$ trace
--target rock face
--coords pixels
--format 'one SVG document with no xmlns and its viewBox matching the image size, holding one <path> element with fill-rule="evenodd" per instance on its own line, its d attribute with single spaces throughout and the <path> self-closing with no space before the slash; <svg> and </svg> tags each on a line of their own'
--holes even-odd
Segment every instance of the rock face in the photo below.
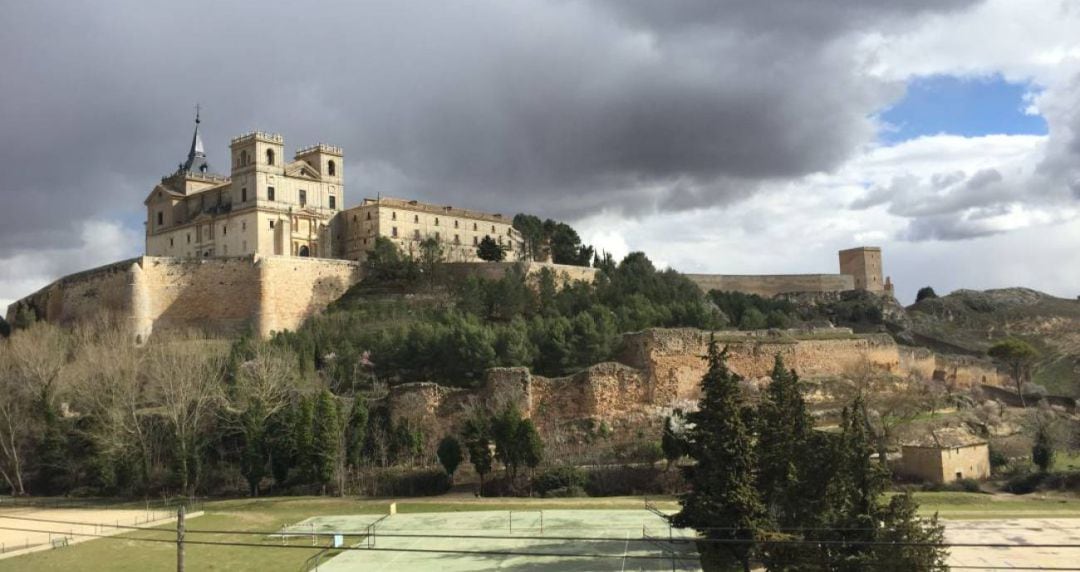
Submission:
<svg viewBox="0 0 1080 572">
<path fill-rule="evenodd" d="M 524 414 L 532 418 L 546 438 L 560 438 L 576 431 L 580 436 L 599 426 L 629 438 L 658 435 L 664 418 L 676 409 L 693 409 L 700 396 L 699 383 L 706 370 L 704 357 L 711 334 L 729 351 L 729 367 L 752 383 L 763 383 L 772 371 L 776 354 L 782 356 L 787 367 L 792 368 L 805 380 L 890 376 L 897 380 L 935 380 L 958 389 L 980 384 L 999 385 L 1007 381 L 991 363 L 972 358 L 937 355 L 926 349 L 900 346 L 885 334 L 856 335 L 841 327 L 809 332 L 775 331 L 714 333 L 693 329 L 652 329 L 625 335 L 618 361 L 597 364 L 569 376 L 551 378 L 532 374 L 524 367 L 489 369 L 484 384 L 476 390 L 448 390 L 433 384 L 410 384 L 393 388 L 387 399 L 394 417 L 435 420 L 440 432 L 451 432 L 471 402 L 515 403 Z M 832 396 L 820 387 L 807 397 L 812 401 L 828 401 Z"/>
</svg>

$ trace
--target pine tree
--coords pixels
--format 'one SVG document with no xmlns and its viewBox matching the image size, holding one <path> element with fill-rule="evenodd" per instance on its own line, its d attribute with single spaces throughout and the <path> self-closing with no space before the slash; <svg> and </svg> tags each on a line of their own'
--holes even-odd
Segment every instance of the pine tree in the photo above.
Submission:
<svg viewBox="0 0 1080 572">
<path fill-rule="evenodd" d="M 480 242 L 477 249 L 477 257 L 485 261 L 499 262 L 505 258 L 505 252 L 502 247 L 498 245 L 494 239 L 489 236 L 485 236 Z"/>
<path fill-rule="evenodd" d="M 697 411 L 687 415 L 692 427 L 688 432 L 688 453 L 696 461 L 696 465 L 684 468 L 691 490 L 680 499 L 682 510 L 672 518 L 675 526 L 695 528 L 706 538 L 743 541 L 724 544 L 732 556 L 740 562 L 745 571 L 749 571 L 754 542 L 758 537 L 765 520 L 765 510 L 756 487 L 754 471 L 756 464 L 751 434 L 742 415 L 743 406 L 739 386 L 741 378 L 727 368 L 727 350 L 719 351 L 715 338 L 710 340 L 706 358 L 709 368 L 702 380 L 702 397 Z"/>
<path fill-rule="evenodd" d="M 812 499 L 807 498 L 804 481 L 809 481 L 812 477 L 807 471 L 807 452 L 813 424 L 799 389 L 799 379 L 795 372 L 785 368 L 782 357 L 778 354 L 775 359 L 771 379 L 758 413 L 758 431 L 759 485 L 764 503 L 774 524 L 782 528 L 792 528 L 802 526 L 807 509 L 812 509 Z"/>
<path fill-rule="evenodd" d="M 334 481 L 339 451 L 338 438 L 340 431 L 340 425 L 336 400 L 329 390 L 323 389 L 317 398 L 314 414 L 313 439 L 313 471 L 314 481 L 322 486 L 325 494 L 325 487 Z"/>
<path fill-rule="evenodd" d="M 241 473 L 247 480 L 251 496 L 258 496 L 258 485 L 266 474 L 267 458 L 267 450 L 264 433 L 262 403 L 256 400 L 241 416 L 240 420 L 243 440 L 243 450 L 241 456 Z"/>
<path fill-rule="evenodd" d="M 484 480 L 486 475 L 491 472 L 494 460 L 491 448 L 492 443 L 491 436 L 491 426 L 490 419 L 480 411 L 465 421 L 462 436 L 469 454 L 469 459 L 480 479 L 479 495 L 483 495 Z"/>
</svg>

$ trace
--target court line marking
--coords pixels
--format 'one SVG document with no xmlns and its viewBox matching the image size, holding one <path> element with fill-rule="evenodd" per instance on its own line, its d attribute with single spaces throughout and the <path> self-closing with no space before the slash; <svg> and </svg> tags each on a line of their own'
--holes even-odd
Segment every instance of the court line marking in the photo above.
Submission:
<svg viewBox="0 0 1080 572">
<path fill-rule="evenodd" d="M 629 540 L 629 531 L 626 534 L 626 542 L 624 546 L 624 551 L 623 555 L 622 560 L 621 572 L 625 572 L 625 564 L 628 550 Z"/>
<path fill-rule="evenodd" d="M 406 554 L 411 554 L 407 552 L 399 552 L 398 554 L 381 566 L 378 570 L 385 570 L 387 566 L 388 566 L 397 560 L 397 559 Z M 424 539 L 417 539 L 406 547 L 411 548 L 417 544 Z"/>
</svg>

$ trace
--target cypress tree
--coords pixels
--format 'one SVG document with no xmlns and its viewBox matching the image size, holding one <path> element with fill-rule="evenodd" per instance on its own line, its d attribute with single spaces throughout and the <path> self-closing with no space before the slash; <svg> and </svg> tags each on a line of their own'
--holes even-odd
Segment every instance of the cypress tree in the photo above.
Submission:
<svg viewBox="0 0 1080 572">
<path fill-rule="evenodd" d="M 337 465 L 339 448 L 338 441 L 340 430 L 340 424 L 336 400 L 329 390 L 323 389 L 318 396 L 315 406 L 314 415 L 312 460 L 314 481 L 322 486 L 324 493 L 326 485 L 333 482 Z"/>
<path fill-rule="evenodd" d="M 778 354 L 775 359 L 774 366 L 758 415 L 758 430 L 759 484 L 764 503 L 773 522 L 782 529 L 803 526 L 806 509 L 812 508 L 806 495 L 804 480 L 809 480 L 810 476 L 807 472 L 807 452 L 813 425 L 799 388 L 799 380 L 794 370 L 785 369 L 782 357 Z"/>
<path fill-rule="evenodd" d="M 365 441 L 367 436 L 368 412 L 366 401 L 362 395 L 356 394 L 350 411 L 347 426 L 346 458 L 349 466 L 359 467 L 362 461 Z"/>
<path fill-rule="evenodd" d="M 310 396 L 302 396 L 298 404 L 297 410 L 293 418 L 292 432 L 293 456 L 294 466 L 297 473 L 296 477 L 303 482 L 311 482 L 314 478 L 314 461 L 313 456 L 314 438 L 313 434 L 315 413 L 314 403 Z"/>
<path fill-rule="evenodd" d="M 738 540 L 743 542 L 724 544 L 732 557 L 739 561 L 745 571 L 749 571 L 753 547 L 765 518 L 765 510 L 755 485 L 754 471 L 756 464 L 751 434 L 742 415 L 743 405 L 738 384 L 742 378 L 727 368 L 727 350 L 720 351 L 714 338 L 709 341 L 707 360 L 709 368 L 702 380 L 702 395 L 698 411 L 689 414 L 688 419 L 692 426 L 688 432 L 688 454 L 697 461 L 694 466 L 684 468 L 691 490 L 680 499 L 682 510 L 673 517 L 673 523 L 680 527 L 693 527 L 708 539 Z M 706 544 L 707 552 L 717 545 Z"/>
</svg>

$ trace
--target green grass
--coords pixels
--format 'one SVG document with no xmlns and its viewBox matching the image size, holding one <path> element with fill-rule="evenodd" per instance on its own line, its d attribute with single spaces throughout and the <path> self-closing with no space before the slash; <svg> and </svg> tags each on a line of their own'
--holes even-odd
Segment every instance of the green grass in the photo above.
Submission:
<svg viewBox="0 0 1080 572">
<path fill-rule="evenodd" d="M 273 498 L 216 501 L 205 504 L 205 515 L 188 521 L 188 531 L 209 530 L 238 531 L 272 531 L 315 515 L 360 514 L 386 514 L 389 501 L 309 497 L 277 497 Z M 68 572 L 75 570 L 108 570 L 125 571 L 168 570 L 175 567 L 175 545 L 171 543 L 144 543 L 114 537 L 0 561 L 0 572 L 26 570 Z M 940 493 L 914 493 L 924 515 L 936 513 L 943 519 L 968 519 L 1080 517 L 1080 499 L 1037 495 L 1020 496 L 944 492 Z M 405 513 L 556 509 L 640 509 L 644 505 L 640 497 L 564 499 L 482 499 L 435 497 L 398 502 L 398 512 Z M 277 570 L 299 570 L 305 561 L 317 552 L 317 548 L 261 549 L 188 545 L 186 549 L 187 568 L 191 570 L 271 572 Z M 242 542 L 255 542 L 277 545 L 277 541 L 258 536 L 231 534 L 208 536 L 190 532 L 187 539 Z M 124 536 L 175 540 L 174 526 L 163 526 L 156 532 L 141 531 Z M 678 505 L 672 497 L 650 499 L 663 509 L 674 509 Z M 299 545 L 306 541 L 294 539 L 293 544 Z"/>
</svg>

